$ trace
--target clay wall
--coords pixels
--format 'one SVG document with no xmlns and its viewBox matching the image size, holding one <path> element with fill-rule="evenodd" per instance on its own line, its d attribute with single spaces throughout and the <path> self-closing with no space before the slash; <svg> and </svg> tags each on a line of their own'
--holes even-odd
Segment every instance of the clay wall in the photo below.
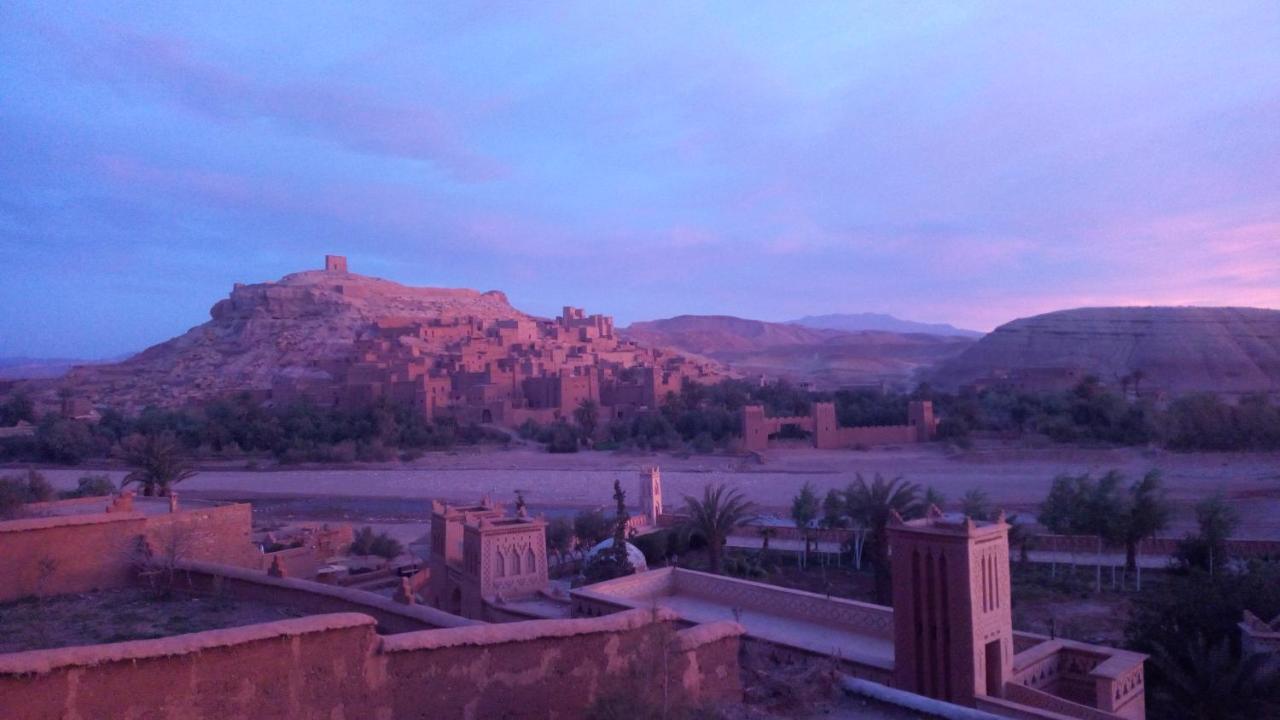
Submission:
<svg viewBox="0 0 1280 720">
<path fill-rule="evenodd" d="M 310 614 L 360 612 L 375 618 L 380 632 L 407 632 L 434 628 L 470 626 L 473 621 L 424 606 L 402 604 L 379 594 L 290 577 L 278 578 L 261 572 L 210 563 L 185 562 L 177 564 L 181 572 L 179 584 L 182 591 L 260 601 Z"/>
<path fill-rule="evenodd" d="M 251 509 L 246 503 L 216 506 L 183 508 L 176 513 L 146 514 L 139 512 L 94 512 L 0 522 L 0 602 L 33 595 L 50 595 L 126 586 L 132 582 L 132 566 L 140 557 L 140 540 L 145 538 L 153 553 L 167 557 L 223 563 L 245 567 L 257 567 L 261 555 L 250 539 Z M 56 506 L 81 507 L 87 504 L 83 499 L 35 505 L 46 509 Z M 95 498 L 96 503 L 104 503 L 106 498 Z"/>
<path fill-rule="evenodd" d="M 131 564 L 137 548 L 137 538 L 144 534 L 145 517 L 140 513 L 98 513 L 86 515 L 26 519 L 0 522 L 0 602 L 36 595 L 51 595 L 127 586 L 131 581 Z"/>
<path fill-rule="evenodd" d="M 183 718 L 386 717 L 515 718 L 580 717 L 603 689 L 624 686 L 634 678 L 650 676 L 650 688 L 661 687 L 661 678 L 652 678 L 654 668 L 665 666 L 672 702 L 738 701 L 742 696 L 738 664 L 739 625 L 723 622 L 676 631 L 667 618 L 642 610 L 598 619 L 550 620 L 416 632 L 379 638 L 372 617 L 353 613 L 334 614 L 151 640 L 0 655 L 0 717 L 47 718 L 80 717 L 158 717 L 179 713 Z"/>
<path fill-rule="evenodd" d="M 247 502 L 206 507 L 185 507 L 180 504 L 178 512 L 147 516 L 145 524 L 145 535 L 155 551 L 172 555 L 170 548 L 177 550 L 176 557 L 180 559 L 218 563 L 242 567 L 257 567 L 262 554 L 252 542 L 252 508 Z"/>
</svg>

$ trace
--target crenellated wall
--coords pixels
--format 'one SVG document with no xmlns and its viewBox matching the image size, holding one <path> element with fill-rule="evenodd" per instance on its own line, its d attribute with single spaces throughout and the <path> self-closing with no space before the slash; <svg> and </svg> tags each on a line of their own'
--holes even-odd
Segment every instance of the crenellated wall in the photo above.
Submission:
<svg viewBox="0 0 1280 720">
<path fill-rule="evenodd" d="M 726 621 L 676 631 L 668 616 L 637 610 L 597 619 L 549 620 L 425 631 L 378 637 L 372 617 L 354 613 L 332 614 L 151 640 L 0 655 L 0 717 L 44 718 L 179 717 L 195 719 L 442 717 L 453 718 L 578 718 L 604 690 L 634 687 L 639 678 L 649 678 L 648 689 L 660 695 L 664 680 L 672 704 L 741 700 L 738 660 L 739 625 Z M 654 676 L 654 668 L 666 666 L 666 678 Z"/>
</svg>

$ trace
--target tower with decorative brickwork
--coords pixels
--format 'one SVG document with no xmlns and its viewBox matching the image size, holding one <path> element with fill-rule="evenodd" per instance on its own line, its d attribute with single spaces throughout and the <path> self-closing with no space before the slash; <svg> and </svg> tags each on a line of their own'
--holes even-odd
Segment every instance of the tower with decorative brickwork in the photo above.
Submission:
<svg viewBox="0 0 1280 720">
<path fill-rule="evenodd" d="M 430 595 L 431 605 L 473 619 L 487 620 L 485 609 L 487 604 L 535 596 L 549 585 L 546 549 L 546 521 L 523 516 L 505 517 L 502 508 L 485 500 L 475 505 L 459 507 L 433 502 Z"/>
<path fill-rule="evenodd" d="M 656 526 L 663 510 L 660 470 L 655 466 L 643 469 L 640 473 L 640 493 L 641 513 L 646 519 L 648 525 Z"/>
<path fill-rule="evenodd" d="M 943 515 L 934 506 L 925 518 L 905 522 L 896 516 L 888 527 L 892 574 L 895 633 L 895 684 L 899 689 L 973 707 L 975 695 L 1003 697 L 1005 684 L 1011 677 L 1014 648 L 1010 601 L 1008 526 L 1002 515 L 994 522 L 977 522 L 960 515 Z"/>
</svg>

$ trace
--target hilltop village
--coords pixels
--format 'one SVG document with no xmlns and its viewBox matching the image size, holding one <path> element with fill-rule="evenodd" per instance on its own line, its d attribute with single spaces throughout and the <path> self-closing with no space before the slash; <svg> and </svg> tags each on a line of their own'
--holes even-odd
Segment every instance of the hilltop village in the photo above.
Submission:
<svg viewBox="0 0 1280 720">
<path fill-rule="evenodd" d="M 491 423 L 515 427 L 529 420 L 544 424 L 568 416 L 584 402 L 594 403 L 606 419 L 628 419 L 643 411 L 656 409 L 668 392 L 678 392 L 685 381 L 712 382 L 727 376 L 719 367 L 663 350 L 643 347 L 615 336 L 613 318 L 566 306 L 559 317 L 551 320 L 530 317 L 490 318 L 455 313 L 427 320 L 401 316 L 380 316 L 369 333 L 355 341 L 351 355 L 318 364 L 325 373 L 312 379 L 279 378 L 272 386 L 270 398 L 280 404 L 303 398 L 321 406 L 360 407 L 384 398 L 413 405 L 429 418 L 450 416 L 466 423 Z M 339 293 L 350 292 L 342 278 L 348 274 L 344 256 L 326 256 L 326 269 Z"/>
</svg>

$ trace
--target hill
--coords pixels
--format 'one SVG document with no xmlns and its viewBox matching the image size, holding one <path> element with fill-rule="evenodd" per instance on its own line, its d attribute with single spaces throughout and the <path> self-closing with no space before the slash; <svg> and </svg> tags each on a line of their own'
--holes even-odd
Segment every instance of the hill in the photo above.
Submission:
<svg viewBox="0 0 1280 720">
<path fill-rule="evenodd" d="M 411 287 L 387 280 L 350 273 L 334 274 L 319 270 L 290 274 L 275 282 L 236 285 L 229 296 L 213 305 L 208 321 L 119 363 L 75 367 L 60 384 L 100 405 L 136 409 L 150 405 L 173 406 L 245 390 L 270 388 L 277 376 L 304 378 L 323 374 L 317 367 L 349 355 L 355 340 L 370 333 L 378 321 L 390 317 L 416 321 L 465 316 L 489 319 L 526 319 L 530 317 L 512 307 L 503 292 Z"/>
<path fill-rule="evenodd" d="M 958 355 L 942 363 L 930 377 L 943 388 L 1004 377 L 1031 389 L 1051 389 L 1076 376 L 1094 375 L 1106 383 L 1121 384 L 1130 382 L 1136 372 L 1141 388 L 1176 394 L 1203 391 L 1231 394 L 1280 391 L 1280 310 L 1233 307 L 1101 307 L 1064 310 L 1016 320 L 1001 326 Z"/>
<path fill-rule="evenodd" d="M 825 388 L 880 383 L 908 386 L 919 369 L 959 353 L 972 344 L 971 339 L 926 334 L 867 331 L 856 332 L 811 328 L 789 323 L 776 323 L 725 316 L 701 316 L 686 315 L 662 320 L 637 322 L 622 330 L 624 336 L 642 344 L 671 348 L 722 362 L 743 373 L 785 377 Z"/>
<path fill-rule="evenodd" d="M 838 330 L 847 332 L 876 331 L 899 333 L 921 333 L 934 335 L 978 338 L 984 334 L 977 331 L 962 329 L 946 323 L 927 323 L 903 320 L 888 314 L 876 313 L 854 313 L 852 314 L 828 314 L 804 317 L 796 320 L 789 321 L 789 324 L 812 328 Z"/>
</svg>

